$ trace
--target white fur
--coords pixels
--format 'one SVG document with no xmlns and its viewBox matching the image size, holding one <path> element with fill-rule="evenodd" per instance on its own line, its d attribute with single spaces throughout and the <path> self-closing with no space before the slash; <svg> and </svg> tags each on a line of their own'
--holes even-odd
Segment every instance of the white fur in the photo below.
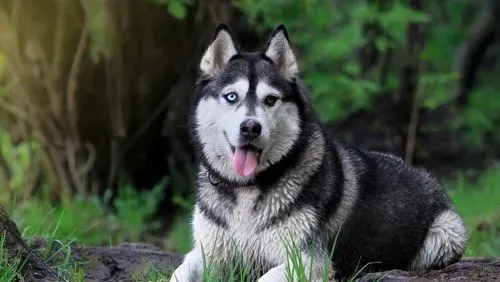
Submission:
<svg viewBox="0 0 500 282">
<path fill-rule="evenodd" d="M 244 99 L 249 87 L 249 82 L 245 79 L 240 79 L 234 83 L 225 87 L 222 92 L 220 97 L 217 99 L 210 97 L 202 99 L 197 107 L 195 118 L 197 127 L 197 134 L 201 142 L 203 152 L 212 166 L 223 175 L 234 180 L 239 180 L 242 178 L 235 174 L 232 165 L 232 151 L 223 133 L 225 130 L 232 145 L 236 145 L 235 137 L 239 132 L 239 126 L 246 114 L 246 110 L 243 106 L 235 110 L 236 106 L 228 104 L 222 97 L 223 94 L 234 92 L 238 94 L 240 101 Z"/>
<path fill-rule="evenodd" d="M 299 115 L 297 106 L 292 103 L 283 103 L 279 101 L 272 107 L 264 106 L 263 101 L 267 95 L 272 94 L 280 97 L 281 93 L 264 81 L 258 81 L 256 88 L 256 94 L 258 98 L 254 116 L 249 116 L 245 105 L 239 105 L 245 98 L 250 84 L 247 79 L 242 78 L 224 88 L 219 98 L 208 97 L 201 100 L 196 110 L 196 116 L 197 134 L 200 138 L 203 152 L 212 167 L 227 179 L 239 181 L 245 180 L 280 160 L 283 156 L 289 152 L 300 134 Z M 223 133 L 225 131 L 232 146 L 238 146 L 240 130 L 240 124 L 247 118 L 252 118 L 258 121 L 262 127 L 262 131 L 257 143 L 263 150 L 260 163 L 253 174 L 247 177 L 243 177 L 236 174 L 232 165 L 232 151 Z M 230 106 L 221 95 L 233 92 L 238 94 L 239 102 Z"/>
<path fill-rule="evenodd" d="M 237 93 L 240 99 L 240 101 L 244 99 L 245 99 L 247 93 L 249 88 L 249 82 L 248 80 L 244 78 L 240 78 L 235 82 L 224 87 L 221 94 L 227 94 L 231 92 L 233 92 Z M 222 96 L 221 99 L 223 99 Z"/>
<path fill-rule="evenodd" d="M 244 263 L 259 262 L 263 264 L 265 262 L 270 263 L 272 268 L 258 281 L 282 281 L 286 276 L 287 249 L 284 242 L 297 246 L 300 242 L 296 242 L 297 238 L 307 238 L 317 224 L 318 217 L 311 207 L 305 206 L 300 210 L 295 210 L 294 214 L 272 228 L 262 230 L 262 225 L 285 208 L 297 197 L 299 192 L 295 187 L 302 185 L 321 164 L 325 142 L 321 134 L 317 133 L 316 138 L 311 138 L 307 149 L 313 153 L 302 156 L 300 162 L 309 165 L 296 167 L 284 178 L 279 181 L 257 211 L 253 210 L 253 205 L 259 195 L 259 190 L 254 187 L 241 187 L 235 190 L 238 204 L 230 207 L 217 200 L 218 195 L 209 182 L 203 182 L 199 188 L 200 196 L 206 203 L 213 204 L 212 208 L 228 223 L 227 229 L 218 226 L 206 218 L 196 206 L 193 218 L 193 236 L 195 240 L 195 246 L 183 263 L 176 271 L 177 275 L 188 279 L 182 281 L 194 281 L 189 279 L 197 276 L 200 253 L 203 246 L 203 254 L 210 263 L 225 264 L 236 258 L 241 258 Z M 316 248 L 313 253 L 304 252 L 300 255 L 305 262 L 305 267 L 309 270 L 312 263 L 312 275 L 314 281 L 320 281 L 322 273 L 321 269 L 327 264 L 328 257 L 324 249 Z M 206 169 L 201 168 L 201 177 L 208 177 Z"/>
<path fill-rule="evenodd" d="M 299 72 L 297 61 L 293 51 L 283 31 L 279 31 L 278 33 L 274 35 L 271 39 L 268 47 L 266 51 L 265 50 L 265 55 L 275 62 L 278 67 L 280 71 L 286 78 L 290 79 L 297 76 Z"/>
<path fill-rule="evenodd" d="M 196 247 L 185 255 L 183 264 L 180 265 L 174 272 L 171 277 L 170 282 L 181 282 L 202 281 L 203 275 L 204 264 L 203 260 L 202 251 Z"/>
<path fill-rule="evenodd" d="M 357 175 L 359 175 L 356 171 L 356 167 L 354 167 L 354 161 L 346 150 L 339 147 L 340 160 L 341 160 L 344 173 L 344 189 L 341 200 L 338 207 L 337 211 L 335 215 L 331 217 L 329 229 L 334 237 L 341 230 L 342 226 L 349 217 L 353 209 L 355 204 L 358 197 L 358 188 L 359 190 Z"/>
<path fill-rule="evenodd" d="M 221 30 L 216 36 L 212 43 L 208 47 L 203 56 L 199 66 L 200 70 L 206 75 L 212 76 L 224 68 L 224 67 L 228 62 L 231 57 L 237 54 L 237 50 L 230 34 L 225 30 Z"/>
<path fill-rule="evenodd" d="M 234 83 L 224 88 L 222 94 L 233 92 L 237 93 L 239 97 L 239 102 L 235 104 L 229 104 L 221 97 L 218 104 L 218 108 L 216 116 L 213 117 L 219 125 L 221 130 L 220 133 L 225 132 L 232 146 L 238 146 L 240 131 L 240 125 L 248 116 L 248 110 L 245 105 L 238 105 L 243 102 L 249 89 L 249 83 L 247 79 L 241 78 Z M 232 155 L 229 145 L 224 137 L 223 141 L 226 145 L 225 147 L 229 149 L 229 154 Z"/>
<path fill-rule="evenodd" d="M 385 157 L 390 158 L 397 161 L 404 162 L 404 160 L 400 157 L 396 155 L 389 153 L 377 151 L 370 151 L 371 154 L 374 154 Z"/>
<path fill-rule="evenodd" d="M 273 87 L 265 81 L 259 81 L 256 86 L 256 95 L 259 100 L 262 101 L 269 95 L 277 95 L 275 96 L 281 97 L 282 96 L 280 91 L 277 89 Z"/>
<path fill-rule="evenodd" d="M 466 245 L 467 232 L 462 218 L 453 210 L 446 210 L 436 217 L 428 232 L 425 242 L 411 264 L 409 269 L 416 270 L 423 270 L 433 265 L 448 264 L 453 257 L 464 252 Z"/>
</svg>

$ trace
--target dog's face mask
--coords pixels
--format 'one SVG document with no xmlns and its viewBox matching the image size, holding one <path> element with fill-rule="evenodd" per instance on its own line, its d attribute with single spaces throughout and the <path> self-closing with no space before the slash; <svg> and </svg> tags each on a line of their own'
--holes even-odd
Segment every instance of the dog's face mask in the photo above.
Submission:
<svg viewBox="0 0 500 282">
<path fill-rule="evenodd" d="M 300 98 L 292 82 L 298 74 L 297 62 L 290 46 L 285 28 L 281 25 L 272 33 L 264 52 L 244 53 L 238 51 L 230 30 L 222 24 L 214 35 L 214 39 L 205 52 L 200 63 L 200 71 L 205 82 L 201 88 L 195 114 L 195 132 L 201 144 L 204 155 L 210 166 L 219 172 L 222 176 L 234 181 L 244 181 L 253 177 L 259 172 L 277 162 L 289 152 L 300 135 Z"/>
</svg>

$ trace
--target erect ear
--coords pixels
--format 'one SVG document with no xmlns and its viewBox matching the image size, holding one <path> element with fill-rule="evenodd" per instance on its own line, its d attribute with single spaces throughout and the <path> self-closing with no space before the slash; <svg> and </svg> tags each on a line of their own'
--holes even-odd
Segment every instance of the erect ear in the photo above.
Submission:
<svg viewBox="0 0 500 282">
<path fill-rule="evenodd" d="M 210 76 L 212 76 L 224 68 L 230 59 L 232 57 L 237 54 L 236 45 L 231 31 L 227 25 L 222 23 L 218 25 L 218 26 L 212 38 L 212 42 L 211 43 L 206 50 L 201 60 L 199 67 L 203 74 Z"/>
<path fill-rule="evenodd" d="M 268 40 L 265 50 L 265 55 L 271 59 L 277 66 L 279 70 L 286 78 L 290 79 L 296 77 L 299 73 L 297 61 L 290 44 L 287 31 L 284 25 L 282 23 L 273 31 Z"/>
</svg>

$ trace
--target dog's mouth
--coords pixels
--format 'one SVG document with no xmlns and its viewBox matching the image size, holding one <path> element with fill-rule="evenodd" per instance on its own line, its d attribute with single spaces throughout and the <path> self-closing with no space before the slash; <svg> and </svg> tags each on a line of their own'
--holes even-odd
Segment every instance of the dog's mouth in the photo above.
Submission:
<svg viewBox="0 0 500 282">
<path fill-rule="evenodd" d="M 248 176 L 252 174 L 258 166 L 260 157 L 263 150 L 258 148 L 250 144 L 242 146 L 237 147 L 231 146 L 233 154 L 233 167 L 236 173 L 240 176 Z"/>
<path fill-rule="evenodd" d="M 232 158 L 232 164 L 235 171 L 238 175 L 246 177 L 253 174 L 259 163 L 262 152 L 262 150 L 254 145 L 250 144 L 246 144 L 242 146 L 234 146 L 227 140 L 229 144 L 232 152 L 233 153 Z M 227 139 L 227 134 L 225 138 Z"/>
</svg>

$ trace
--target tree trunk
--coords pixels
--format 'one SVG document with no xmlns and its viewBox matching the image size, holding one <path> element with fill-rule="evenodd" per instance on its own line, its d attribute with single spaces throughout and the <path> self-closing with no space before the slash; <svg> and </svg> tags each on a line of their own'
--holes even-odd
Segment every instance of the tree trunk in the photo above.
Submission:
<svg viewBox="0 0 500 282">
<path fill-rule="evenodd" d="M 57 273 L 46 264 L 39 255 L 32 251 L 31 249 L 21 237 L 21 235 L 15 223 L 9 219 L 9 218 L 3 207 L 0 204 L 0 242 L 3 241 L 4 245 L 1 249 L 3 249 L 5 253 L 1 255 L 6 255 L 9 263 L 24 262 L 21 268 L 21 272 L 26 281 L 60 281 L 57 276 Z M 11 265 L 12 267 L 16 265 Z"/>
<path fill-rule="evenodd" d="M 419 77 L 421 65 L 420 55 L 424 47 L 425 41 L 425 26 L 420 23 L 410 23 L 407 30 L 407 34 L 405 46 L 405 56 L 406 60 L 403 65 L 401 72 L 401 78 L 399 90 L 396 93 L 396 104 L 400 113 L 401 129 L 400 129 L 403 148 L 405 148 L 405 158 L 408 162 L 412 162 L 414 150 L 416 145 L 416 133 L 418 130 L 418 114 L 420 110 L 418 92 Z M 423 11 L 423 0 L 411 0 L 408 6 L 417 11 Z"/>
<path fill-rule="evenodd" d="M 169 14 L 167 7 L 150 0 L 69 1 L 47 0 L 6 0 L 0 2 L 1 33 L 9 36 L 0 37 L 0 50 L 7 58 L 6 74 L 12 84 L 7 94 L 9 102 L 26 115 L 6 114 L 10 118 L 2 119 L 11 133 L 19 130 L 21 123 L 27 128 L 23 135 L 27 139 L 33 139 L 40 145 L 44 169 L 55 199 L 76 194 L 102 193 L 109 188 L 116 189 L 125 180 L 138 189 L 150 189 L 167 175 L 169 182 L 158 212 L 169 219 L 176 207 L 170 202 L 172 195 L 187 196 L 191 194 L 191 165 L 193 159 L 186 126 L 189 106 L 193 96 L 194 83 L 200 58 L 217 24 L 221 21 L 233 26 L 242 18 L 230 0 L 216 1 L 198 0 L 188 4 L 186 16 L 180 20 Z"/>
</svg>

